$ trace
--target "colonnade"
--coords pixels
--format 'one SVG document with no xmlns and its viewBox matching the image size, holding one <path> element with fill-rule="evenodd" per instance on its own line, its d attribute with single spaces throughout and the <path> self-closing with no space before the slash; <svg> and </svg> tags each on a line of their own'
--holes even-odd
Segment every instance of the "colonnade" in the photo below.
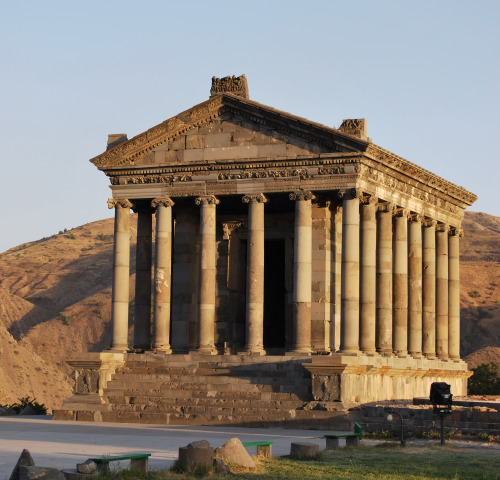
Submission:
<svg viewBox="0 0 500 480">
<path fill-rule="evenodd" d="M 356 189 L 339 192 L 342 204 L 341 319 L 340 353 L 352 355 L 394 355 L 459 360 L 459 242 L 460 230 L 367 195 L 360 195 Z M 115 232 L 112 307 L 112 350 L 123 351 L 128 350 L 129 268 L 129 208 L 135 208 L 138 213 L 136 275 L 136 291 L 134 311 L 134 349 L 142 351 L 152 348 L 170 354 L 170 309 L 172 258 L 172 207 L 175 203 L 169 198 L 156 198 L 150 204 L 135 206 L 127 199 L 110 199 L 108 206 L 115 209 Z M 306 355 L 311 353 L 312 203 L 314 197 L 311 192 L 293 192 L 288 196 L 295 204 L 292 337 L 291 354 Z M 248 205 L 248 230 L 246 280 L 246 329 L 244 353 L 265 355 L 263 340 L 264 318 L 264 208 L 268 198 L 262 193 L 254 195 L 244 195 L 241 200 Z M 214 333 L 216 314 L 216 208 L 219 201 L 214 195 L 203 195 L 193 200 L 200 208 L 198 287 L 198 353 L 216 354 Z M 156 251 L 152 283 L 152 215 L 156 209 Z M 153 284 L 153 338 L 151 342 L 151 306 Z"/>
</svg>

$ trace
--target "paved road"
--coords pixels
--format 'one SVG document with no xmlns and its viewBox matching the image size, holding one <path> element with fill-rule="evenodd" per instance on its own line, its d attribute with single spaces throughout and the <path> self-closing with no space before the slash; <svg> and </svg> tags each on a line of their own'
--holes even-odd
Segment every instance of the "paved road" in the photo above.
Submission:
<svg viewBox="0 0 500 480">
<path fill-rule="evenodd" d="M 300 441 L 318 442 L 321 450 L 325 448 L 324 432 L 311 430 L 260 429 L 229 427 L 198 427 L 81 422 L 51 421 L 49 417 L 32 416 L 20 417 L 0 417 L 0 480 L 8 480 L 14 466 L 23 448 L 29 449 L 36 465 L 60 468 L 75 468 L 76 464 L 94 456 L 120 454 L 134 452 L 151 452 L 150 469 L 167 469 L 178 456 L 178 448 L 196 440 L 206 439 L 214 446 L 220 446 L 231 437 L 238 437 L 243 442 L 266 440 L 273 440 L 273 455 L 289 455 L 291 442 Z"/>
</svg>

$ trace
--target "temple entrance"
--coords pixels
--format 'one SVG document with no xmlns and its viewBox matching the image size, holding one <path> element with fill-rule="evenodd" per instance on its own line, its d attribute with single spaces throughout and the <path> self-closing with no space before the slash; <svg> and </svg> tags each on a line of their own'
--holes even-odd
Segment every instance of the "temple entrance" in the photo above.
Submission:
<svg viewBox="0 0 500 480">
<path fill-rule="evenodd" d="M 264 286 L 264 347 L 269 355 L 269 349 L 281 348 L 285 347 L 285 240 L 265 240 L 265 247 Z"/>
</svg>

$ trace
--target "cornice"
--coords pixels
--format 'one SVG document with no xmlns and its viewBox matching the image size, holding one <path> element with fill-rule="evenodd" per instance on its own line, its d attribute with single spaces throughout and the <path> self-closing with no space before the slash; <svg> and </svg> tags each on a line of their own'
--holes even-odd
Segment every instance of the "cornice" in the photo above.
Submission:
<svg viewBox="0 0 500 480">
<path fill-rule="evenodd" d="M 457 186 L 425 169 L 374 144 L 370 144 L 365 153 L 366 156 L 391 168 L 392 169 L 424 184 L 432 187 L 447 195 L 451 196 L 463 202 L 469 206 L 477 200 L 477 195 L 473 194 L 462 187 Z"/>
</svg>

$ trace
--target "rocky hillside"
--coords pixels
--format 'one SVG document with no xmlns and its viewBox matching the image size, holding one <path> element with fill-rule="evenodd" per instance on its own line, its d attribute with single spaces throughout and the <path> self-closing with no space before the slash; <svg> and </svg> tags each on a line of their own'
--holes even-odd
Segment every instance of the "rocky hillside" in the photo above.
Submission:
<svg viewBox="0 0 500 480">
<path fill-rule="evenodd" d="M 14 402 L 20 397 L 30 395 L 51 409 L 59 407 L 63 399 L 71 394 L 71 371 L 64 361 L 75 351 L 100 351 L 110 344 L 110 315 L 113 220 L 109 219 L 95 222 L 46 238 L 10 249 L 0 255 L 0 404 Z M 466 235 L 463 241 L 461 270 L 462 284 L 461 298 L 462 306 L 462 356 L 474 353 L 471 357 L 471 366 L 493 358 L 492 353 L 500 350 L 500 218 L 480 213 L 466 213 L 463 225 Z M 134 261 L 135 246 L 131 244 L 131 265 Z M 133 296 L 134 278 L 131 275 L 131 293 Z"/>
</svg>

